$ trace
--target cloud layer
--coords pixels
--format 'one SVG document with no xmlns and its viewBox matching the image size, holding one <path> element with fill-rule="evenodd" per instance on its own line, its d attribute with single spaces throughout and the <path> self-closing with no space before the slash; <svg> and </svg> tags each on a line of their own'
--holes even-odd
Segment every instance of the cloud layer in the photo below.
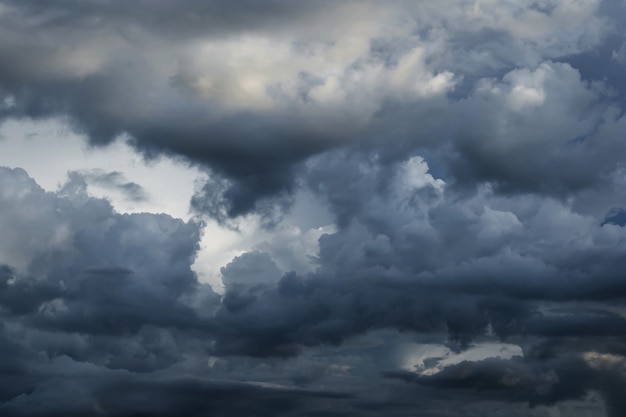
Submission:
<svg viewBox="0 0 626 417">
<path fill-rule="evenodd" d="M 87 194 L 88 183 L 121 192 L 128 200 L 145 201 L 152 197 L 122 172 L 97 169 L 74 171 L 56 192 L 45 192 L 21 169 L 0 168 L 0 310 L 4 323 L 0 330 L 0 414 L 10 416 L 318 415 L 323 416 L 497 416 L 622 416 L 626 411 L 622 393 L 626 383 L 626 258 L 624 142 L 624 4 L 612 0 L 381 2 L 193 1 L 109 2 L 0 0 L 0 120 L 61 119 L 96 148 L 123 139 L 148 160 L 164 156 L 182 160 L 208 173 L 190 203 L 197 217 L 188 223 L 165 214 L 118 214 L 108 201 Z M 258 221 L 271 238 L 220 267 L 225 293 L 217 294 L 192 271 L 207 220 L 235 229 L 245 221 Z M 334 225 L 321 230 L 314 220 L 327 216 Z"/>
<path fill-rule="evenodd" d="M 538 186 L 531 175 L 538 169 L 547 177 L 542 191 L 562 193 L 594 185 L 615 173 L 617 161 L 607 161 L 613 153 L 607 150 L 585 172 L 577 173 L 570 167 L 591 154 L 586 150 L 596 140 L 604 143 L 599 147 L 612 150 L 615 145 L 599 138 L 619 129 L 620 120 L 610 102 L 609 86 L 584 80 L 568 60 L 601 46 L 604 39 L 617 37 L 614 17 L 602 14 L 607 6 L 591 0 L 559 2 L 520 2 L 494 7 L 488 2 L 448 2 L 438 5 L 396 1 L 383 5 L 373 2 L 349 2 L 338 6 L 321 0 L 307 3 L 266 2 L 234 7 L 224 2 L 184 2 L 175 6 L 167 2 L 121 4 L 106 2 L 66 2 L 42 5 L 37 2 L 3 2 L 0 85 L 5 97 L 4 116 L 66 117 L 95 144 L 109 143 L 118 134 L 127 134 L 136 148 L 149 156 L 164 152 L 184 156 L 194 163 L 208 165 L 223 185 L 207 184 L 207 193 L 222 197 L 214 211 L 228 217 L 249 213 L 260 207 L 262 200 L 292 192 L 300 163 L 311 155 L 364 141 L 412 152 L 425 148 L 446 149 L 450 174 L 464 181 L 498 181 L 505 189 L 535 190 Z M 513 155 L 532 162 L 522 166 L 508 166 Z M 621 67 L 619 49 L 611 52 L 611 66 Z M 554 163 L 565 166 L 553 171 Z"/>
</svg>

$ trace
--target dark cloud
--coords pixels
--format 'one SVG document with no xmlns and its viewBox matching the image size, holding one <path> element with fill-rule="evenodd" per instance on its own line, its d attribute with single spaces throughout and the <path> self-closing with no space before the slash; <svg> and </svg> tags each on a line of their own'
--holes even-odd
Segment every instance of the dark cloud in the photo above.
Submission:
<svg viewBox="0 0 626 417">
<path fill-rule="evenodd" d="M 124 175 L 119 171 L 107 172 L 97 169 L 78 173 L 90 184 L 94 184 L 108 189 L 120 191 L 126 199 L 136 202 L 146 201 L 149 199 L 148 195 L 141 185 L 131 181 L 127 181 Z"/>
<path fill-rule="evenodd" d="M 317 162 L 312 175 L 314 189 L 330 203 L 343 229 L 320 238 L 319 269 L 305 276 L 288 272 L 274 288 L 262 285 L 264 256 L 250 253 L 245 259 L 256 260 L 258 283 L 256 291 L 227 291 L 224 304 L 216 316 L 230 331 L 216 336 L 213 354 L 286 357 L 299 354 L 308 347 L 327 344 L 340 345 L 359 334 L 388 328 L 445 338 L 452 349 L 466 349 L 491 331 L 502 340 L 517 343 L 526 338 L 560 341 L 594 340 L 578 353 L 589 358 L 611 341 L 626 338 L 623 304 L 626 294 L 622 283 L 623 248 L 614 237 L 622 235 L 622 228 L 593 217 L 580 215 L 558 200 L 537 196 L 501 197 L 486 188 L 478 195 L 461 196 L 428 174 L 424 160 L 412 158 L 389 172 L 370 160 L 345 156 Z M 534 394 L 523 390 L 535 390 L 538 376 L 526 375 L 525 389 L 511 394 L 510 402 L 551 405 L 568 400 L 584 400 L 591 390 L 605 392 L 609 407 L 624 412 L 610 385 L 623 386 L 623 376 L 601 376 L 603 370 L 588 370 L 579 357 L 574 362 L 587 370 L 575 377 L 580 383 L 568 385 L 568 364 L 546 364 L 545 372 L 563 379 L 554 393 Z M 459 384 L 478 391 L 477 400 L 495 400 L 501 393 L 489 380 L 491 367 Z M 243 279 L 249 267 L 242 256 L 223 271 L 227 281 L 237 265 Z M 621 362 L 622 351 L 614 345 L 602 354 Z M 572 353 L 565 350 L 555 353 L 559 362 Z M 493 384 L 503 378 L 496 365 Z M 596 375 L 614 382 L 596 382 Z M 479 384 L 485 384 L 488 395 L 483 395 Z"/>
<path fill-rule="evenodd" d="M 623 362 L 619 362 L 618 368 L 608 372 L 608 367 L 616 365 L 614 356 L 600 353 L 575 354 L 576 349 L 569 346 L 567 356 L 536 358 L 531 351 L 526 358 L 509 360 L 489 359 L 478 362 L 463 362 L 448 367 L 435 375 L 418 377 L 409 373 L 389 373 L 389 377 L 402 379 L 422 385 L 468 392 L 483 398 L 491 397 L 516 402 L 525 402 L 533 406 L 541 404 L 552 404 L 567 399 L 582 398 L 591 390 L 597 390 L 603 393 L 607 402 L 607 412 L 609 416 L 622 415 L 625 410 L 623 400 L 614 387 L 624 387 Z"/>
<path fill-rule="evenodd" d="M 586 53 L 602 44 L 615 30 L 594 3 L 576 8 L 573 3 L 528 9 L 504 6 L 498 11 L 477 9 L 474 16 L 461 10 L 446 14 L 449 9 L 398 1 L 383 8 L 372 1 L 341 5 L 325 2 L 249 2 L 235 7 L 223 1 L 170 3 L 59 2 L 52 4 L 4 1 L 0 72 L 0 87 L 7 100 L 3 112 L 7 117 L 65 117 L 95 145 L 104 145 L 123 133 L 148 158 L 163 153 L 177 155 L 213 171 L 216 180 L 207 184 L 194 200 L 194 208 L 221 219 L 267 210 L 272 204 L 287 205 L 303 162 L 312 155 L 374 137 L 417 151 L 436 141 L 449 175 L 462 183 L 494 182 L 505 192 L 544 192 L 561 196 L 606 182 L 619 165 L 618 120 L 611 120 L 606 108 L 616 101 L 601 86 L 603 75 L 586 74 L 582 82 L 574 59 L 563 65 L 552 60 Z M 567 19 L 581 23 L 577 32 L 562 26 Z M 370 30 L 353 25 L 355 19 L 373 22 Z M 358 42 L 344 45 L 345 35 L 351 33 Z"/>
<path fill-rule="evenodd" d="M 470 374 L 461 367 L 462 381 L 445 382 L 458 366 L 445 367 L 431 379 L 415 374 L 394 374 L 410 380 L 423 378 L 429 390 L 478 389 L 474 403 L 497 401 L 553 406 L 569 401 L 586 401 L 588 391 L 601 391 L 609 408 L 623 410 L 611 384 L 623 384 L 621 373 L 605 373 L 606 365 L 623 362 L 626 321 L 623 315 L 621 226 L 578 214 L 559 201 L 545 197 L 502 197 L 487 189 L 479 195 L 463 196 L 430 175 L 425 160 L 415 156 L 387 171 L 372 160 L 346 157 L 321 160 L 311 167 L 315 190 L 326 198 L 343 227 L 319 239 L 318 269 L 308 274 L 284 273 L 268 253 L 257 251 L 243 254 L 221 269 L 226 290 L 222 299 L 197 281 L 190 267 L 198 247 L 200 225 L 153 214 L 119 215 L 107 201 L 88 197 L 84 178 L 75 173 L 57 193 L 45 193 L 22 170 L 2 170 L 3 231 L 12 241 L 11 247 L 25 248 L 3 267 L 0 297 L 9 345 L 27 366 L 40 354 L 97 367 L 98 372 L 123 371 L 145 377 L 146 392 L 164 397 L 158 408 L 142 408 L 131 394 L 120 404 L 111 402 L 114 414 L 153 413 L 162 410 L 212 410 L 211 401 L 200 404 L 176 395 L 176 386 L 154 382 L 185 372 L 190 365 L 201 379 L 216 373 L 221 381 L 246 381 L 246 375 L 259 373 L 259 381 L 275 381 L 316 386 L 335 377 L 306 366 L 300 375 L 262 372 L 263 364 L 296 360 L 312 350 L 338 349 L 371 332 L 400 330 L 446 346 L 459 353 L 481 340 L 527 343 L 526 360 L 539 361 L 547 374 L 565 378 L 570 363 L 586 369 L 579 377 L 590 382 L 570 385 L 559 382 L 546 393 L 535 394 L 538 376 L 522 367 L 513 377 L 524 381 L 519 391 L 500 396 L 501 361 Z M 58 385 L 52 377 L 33 376 L 18 370 L 24 377 L 24 397 L 7 390 L 6 413 L 44 413 L 30 410 L 30 398 L 53 412 L 83 414 L 100 402 L 98 395 L 103 386 L 84 384 L 78 376 L 64 376 Z M 291 393 L 277 402 L 254 399 L 254 393 L 243 392 L 256 409 L 291 415 L 301 410 L 345 406 L 345 415 L 368 415 L 358 407 L 364 386 L 349 392 L 355 399 L 326 398 L 301 405 Z M 394 361 L 382 361 L 372 369 L 351 359 L 331 355 L 323 360 L 362 384 L 384 384 L 377 374 L 398 366 Z M 386 391 L 378 406 L 403 414 L 415 405 Z M 60 397 L 80 386 L 86 402 L 66 409 Z M 344 178 L 352 183 L 349 217 L 342 219 L 346 202 L 340 192 Z M 354 355 L 390 356 L 390 351 L 358 351 Z M 541 343 L 551 342 L 558 348 L 541 349 Z M 574 351 L 566 347 L 587 340 Z M 171 397 L 157 393 L 171 390 Z"/>
<path fill-rule="evenodd" d="M 53 333 L 80 334 L 97 341 L 99 336 L 146 336 L 146 327 L 186 329 L 197 328 L 203 325 L 192 307 L 181 301 L 182 297 L 195 293 L 199 284 L 190 268 L 197 249 L 199 228 L 197 224 L 183 222 L 164 215 L 139 214 L 123 215 L 115 213 L 108 202 L 87 197 L 81 177 L 74 175 L 58 194 L 45 193 L 23 171 L 3 169 L 3 219 L 14 219 L 3 227 L 4 235 L 14 245 L 22 248 L 21 257 L 13 260 L 17 266 L 2 266 L 2 285 L 0 303 L 8 321 L 18 318 L 30 327 Z M 68 354 L 76 350 L 69 346 L 53 348 L 54 354 Z M 89 349 L 82 345 L 77 355 L 89 358 Z M 156 345 L 163 335 L 153 331 Z M 37 234 L 36 240 L 30 240 L 29 233 Z M 37 224 L 47 224 L 47 229 L 38 228 Z M 18 206 L 26 207 L 28 211 L 19 210 Z M 123 360 L 119 355 L 115 360 Z"/>
<path fill-rule="evenodd" d="M 624 166 L 623 7 L 612 1 L 508 2 L 489 7 L 481 2 L 358 2 L 218 1 L 148 2 L 8 1 L 0 1 L 0 120 L 61 118 L 96 148 L 123 139 L 147 159 L 168 155 L 202 168 L 208 175 L 190 202 L 199 219 L 187 222 L 162 214 L 117 214 L 108 201 L 89 196 L 87 186 L 96 185 L 122 193 L 129 201 L 147 200 L 145 190 L 120 172 L 90 170 L 72 173 L 57 192 L 45 192 L 23 170 L 0 168 L 0 414 L 9 416 L 102 415 L 123 416 L 224 415 L 321 416 L 586 415 L 618 417 L 626 413 L 622 392 L 626 384 L 626 288 Z M 252 249 L 230 248 L 237 256 L 220 268 L 225 293 L 217 294 L 192 271 L 207 217 L 235 230 L 252 216 L 272 235 Z M 288 271 L 311 253 L 275 232 L 306 192 L 331 214 L 333 225 L 315 235 L 318 251 L 309 270 Z M 295 214 L 290 234 L 301 240 L 317 215 L 314 205 Z"/>
<path fill-rule="evenodd" d="M 9 9 L 7 15 L 23 19 L 33 16 L 38 18 L 38 23 L 52 30 L 66 30 L 74 25 L 79 26 L 81 30 L 96 30 L 104 28 L 112 21 L 121 25 L 128 24 L 137 25 L 159 34 L 175 38 L 192 36 L 200 34 L 217 34 L 240 30 L 244 28 L 255 29 L 266 28 L 290 18 L 297 19 L 318 11 L 328 5 L 327 1 L 315 1 L 308 4 L 299 4 L 282 0 L 261 1 L 251 0 L 236 6 L 227 1 L 219 0 L 206 1 L 186 0 L 176 5 L 163 1 L 146 2 L 140 1 L 124 4 L 109 1 L 97 2 L 64 1 L 51 4 L 42 4 L 36 1 L 2 1 Z M 15 27 L 20 24 L 19 20 L 14 23 Z"/>
<path fill-rule="evenodd" d="M 174 416 L 182 412 L 191 416 L 205 416 L 212 415 L 223 416 L 240 413 L 265 415 L 269 412 L 274 412 L 287 416 L 294 416 L 303 410 L 315 411 L 329 407 L 330 402 L 343 403 L 350 396 L 330 392 L 263 387 L 254 384 L 219 382 L 207 379 L 172 376 L 168 377 L 148 378 L 140 375 L 106 369 L 73 361 L 65 356 L 47 363 L 43 361 L 33 364 L 28 372 L 32 385 L 21 394 L 0 406 L 3 414 L 9 416 L 66 416 L 129 415 Z M 9 382 L 3 377 L 3 382 Z"/>
<path fill-rule="evenodd" d="M 609 211 L 602 224 L 614 224 L 623 227 L 626 225 L 626 211 L 621 208 L 614 208 Z"/>
</svg>

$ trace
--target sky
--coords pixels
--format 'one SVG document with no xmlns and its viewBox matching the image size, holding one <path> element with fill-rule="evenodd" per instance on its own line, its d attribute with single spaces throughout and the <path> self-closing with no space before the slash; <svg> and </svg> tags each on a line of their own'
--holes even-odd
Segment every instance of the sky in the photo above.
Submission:
<svg viewBox="0 0 626 417">
<path fill-rule="evenodd" d="M 10 417 L 154 416 L 345 417 L 623 417 L 626 413 L 626 118 L 626 3 L 622 0 L 340 0 L 149 0 L 0 0 L 0 415 Z"/>
</svg>

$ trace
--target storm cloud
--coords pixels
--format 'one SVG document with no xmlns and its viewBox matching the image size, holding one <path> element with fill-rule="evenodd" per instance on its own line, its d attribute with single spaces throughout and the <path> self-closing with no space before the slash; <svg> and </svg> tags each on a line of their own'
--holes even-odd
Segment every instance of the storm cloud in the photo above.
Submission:
<svg viewBox="0 0 626 417">
<path fill-rule="evenodd" d="M 60 188 L 47 192 L 21 168 L 0 168 L 0 414 L 10 416 L 218 416 L 225 415 L 276 416 L 623 416 L 626 412 L 626 263 L 625 130 L 626 8 L 618 0 L 510 1 L 254 1 L 20 1 L 0 0 L 0 122 L 58 120 L 83 137 L 94 152 L 122 140 L 146 162 L 168 157 L 204 172 L 189 203 L 192 216 L 187 222 L 164 213 L 119 213 L 110 201 L 89 194 L 91 185 L 118 193 L 127 201 L 149 203 L 155 196 L 125 172 L 101 167 L 71 171 Z M 200 279 L 193 266 L 201 259 L 202 238 L 222 239 L 210 225 L 235 233 L 255 222 L 266 239 L 246 250 L 232 246 L 229 261 L 211 266 L 221 276 L 221 290 Z"/>
<path fill-rule="evenodd" d="M 311 155 L 360 142 L 384 143 L 401 153 L 434 147 L 449 166 L 448 173 L 462 182 L 493 181 L 506 190 L 565 194 L 609 181 L 618 167 L 615 138 L 621 119 L 615 113 L 615 85 L 603 85 L 604 76 L 586 80 L 568 60 L 601 46 L 604 39 L 615 39 L 621 9 L 608 16 L 599 2 L 523 3 L 497 7 L 453 1 L 440 5 L 396 1 L 383 5 L 373 2 L 255 2 L 235 7 L 226 2 L 132 3 L 69 1 L 42 5 L 37 2 L 3 2 L 0 84 L 5 100 L 4 117 L 66 117 L 96 145 L 104 145 L 123 133 L 134 146 L 149 158 L 161 153 L 180 155 L 211 170 L 224 186 L 208 186 L 206 200 L 216 200 L 225 217 L 251 213 L 265 200 L 293 193 L 299 165 Z M 604 51 L 612 65 L 621 65 L 619 50 Z M 544 181 L 537 183 L 533 174 L 543 174 Z M 195 204 L 201 211 L 207 204 Z"/>
</svg>

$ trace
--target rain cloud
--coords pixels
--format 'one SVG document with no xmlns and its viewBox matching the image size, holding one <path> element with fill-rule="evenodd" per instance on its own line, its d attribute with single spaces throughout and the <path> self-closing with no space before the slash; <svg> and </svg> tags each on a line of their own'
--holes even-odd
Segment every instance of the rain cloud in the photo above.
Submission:
<svg viewBox="0 0 626 417">
<path fill-rule="evenodd" d="M 626 414 L 626 206 L 625 133 L 626 6 L 618 0 L 413 1 L 195 1 L 0 1 L 0 121 L 61 120 L 96 151 L 116 141 L 124 141 L 147 162 L 171 157 L 205 173 L 189 203 L 193 215 L 187 222 L 164 213 L 119 213 L 109 201 L 89 194 L 92 184 L 118 193 L 127 201 L 148 202 L 154 197 L 120 171 L 93 169 L 69 172 L 65 184 L 46 192 L 24 169 L 0 167 L 0 414 L 12 417 L 65 416 L 458 416 L 579 416 L 620 417 Z M 193 267 L 210 221 L 233 232 L 254 220 L 270 238 L 220 265 L 221 291 L 200 280 Z M 332 224 L 324 228 L 311 225 L 324 216 Z"/>
</svg>

